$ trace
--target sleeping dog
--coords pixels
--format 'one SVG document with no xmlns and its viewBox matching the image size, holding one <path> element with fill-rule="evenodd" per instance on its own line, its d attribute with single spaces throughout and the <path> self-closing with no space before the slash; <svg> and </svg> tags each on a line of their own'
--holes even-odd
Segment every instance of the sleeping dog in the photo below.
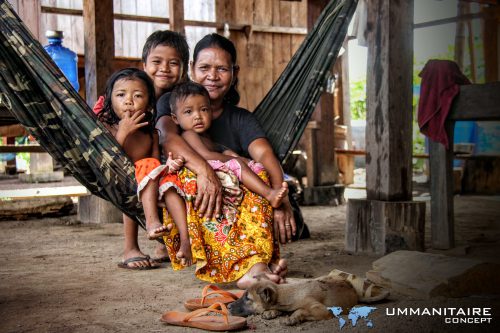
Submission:
<svg viewBox="0 0 500 333">
<path fill-rule="evenodd" d="M 337 306 L 342 308 L 345 312 L 359 302 L 372 302 L 386 297 L 388 293 L 377 297 L 363 297 L 345 277 L 329 275 L 298 283 L 282 284 L 276 284 L 268 279 L 264 274 L 256 277 L 258 281 L 247 289 L 242 297 L 228 306 L 231 314 L 237 316 L 247 316 L 253 314 L 262 314 L 263 319 L 273 319 L 285 312 L 293 312 L 290 316 L 283 320 L 284 325 L 295 325 L 305 321 L 322 320 L 333 318 L 333 314 L 327 307 Z"/>
</svg>

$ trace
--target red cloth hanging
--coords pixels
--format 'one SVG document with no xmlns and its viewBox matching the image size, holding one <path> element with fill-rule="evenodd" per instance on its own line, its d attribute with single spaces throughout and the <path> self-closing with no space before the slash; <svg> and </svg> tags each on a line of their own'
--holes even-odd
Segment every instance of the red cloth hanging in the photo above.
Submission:
<svg viewBox="0 0 500 333">
<path fill-rule="evenodd" d="M 421 132 L 434 141 L 441 143 L 448 149 L 449 142 L 444 125 L 452 104 L 454 97 L 460 92 L 460 85 L 470 84 L 469 80 L 460 70 L 458 66 L 455 62 L 447 60 L 429 60 L 419 75 L 422 78 L 420 96 L 418 108 L 418 122 Z"/>
</svg>

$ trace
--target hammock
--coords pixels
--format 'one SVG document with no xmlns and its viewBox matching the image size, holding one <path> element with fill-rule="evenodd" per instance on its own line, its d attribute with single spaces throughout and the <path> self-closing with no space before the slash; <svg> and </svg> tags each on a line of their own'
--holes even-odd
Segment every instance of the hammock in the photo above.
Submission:
<svg viewBox="0 0 500 333">
<path fill-rule="evenodd" d="M 87 104 L 73 88 L 37 40 L 33 38 L 13 9 L 5 0 L 0 1 L 0 104 L 8 109 L 50 155 L 63 166 L 83 185 L 93 194 L 111 202 L 126 214 L 132 217 L 144 228 L 145 222 L 141 206 L 137 199 L 133 164 L 112 136 L 97 119 Z M 256 115 L 264 126 L 274 150 L 282 161 L 287 156 L 299 139 L 320 96 L 328 70 L 336 58 L 345 36 L 350 19 L 356 7 L 357 0 L 332 0 L 325 9 L 318 21 L 269 93 L 256 109 Z"/>
<path fill-rule="evenodd" d="M 315 24 L 314 28 L 309 33 L 279 78 L 268 93 L 256 108 L 254 113 L 263 127 L 270 142 L 277 156 L 282 162 L 287 159 L 300 139 L 320 97 L 329 75 L 329 70 L 337 59 L 338 53 L 345 38 L 350 20 L 357 6 L 357 0 L 338 0 L 329 2 Z"/>
</svg>

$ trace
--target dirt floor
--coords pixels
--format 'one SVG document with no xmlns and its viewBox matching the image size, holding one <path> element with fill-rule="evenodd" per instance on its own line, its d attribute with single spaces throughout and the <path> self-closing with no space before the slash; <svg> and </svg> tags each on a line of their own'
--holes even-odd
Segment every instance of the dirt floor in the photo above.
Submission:
<svg viewBox="0 0 500 333">
<path fill-rule="evenodd" d="M 191 268 L 176 273 L 166 263 L 163 268 L 147 271 L 133 271 L 116 268 L 122 254 L 122 224 L 79 224 L 75 215 L 61 217 L 20 221 L 0 221 L 0 332 L 189 332 L 197 330 L 164 325 L 159 322 L 160 315 L 167 310 L 183 310 L 183 300 L 199 296 L 205 283 L 195 279 Z M 492 296 L 478 296 L 456 299 L 436 299 L 423 301 L 392 293 L 388 300 L 373 305 L 377 308 L 369 317 L 374 326 L 369 329 L 361 319 L 354 328 L 348 322 L 341 331 L 338 319 L 318 322 L 309 322 L 290 329 L 282 325 L 278 319 L 267 321 L 255 316 L 248 318 L 249 330 L 261 332 L 381 332 L 498 332 L 500 301 Z M 307 278 L 321 276 L 336 268 L 363 276 L 377 257 L 347 254 L 343 250 L 346 205 L 336 207 L 303 207 L 303 214 L 311 231 L 311 237 L 282 247 L 283 256 L 289 259 L 290 278 Z M 456 196 L 455 201 L 456 209 L 458 250 L 443 252 L 448 254 L 483 259 L 487 261 L 500 263 L 500 228 L 500 197 L 470 197 Z M 385 308 L 426 308 L 431 307 L 489 307 L 494 316 L 492 324 L 445 324 L 443 316 L 388 316 Z M 141 238 L 141 245 L 145 252 L 152 254 L 155 243 Z M 225 288 L 234 288 L 233 284 Z"/>
</svg>

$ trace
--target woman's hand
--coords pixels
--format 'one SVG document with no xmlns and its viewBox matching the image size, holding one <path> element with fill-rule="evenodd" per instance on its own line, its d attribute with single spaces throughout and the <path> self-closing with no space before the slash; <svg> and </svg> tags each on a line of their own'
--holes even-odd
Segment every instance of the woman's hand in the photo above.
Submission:
<svg viewBox="0 0 500 333">
<path fill-rule="evenodd" d="M 203 216 L 207 218 L 219 217 L 222 204 L 222 186 L 217 176 L 211 167 L 207 164 L 208 168 L 205 168 L 205 172 L 199 172 L 197 175 L 197 195 L 194 204 L 194 208 L 198 213 L 201 218 Z"/>
<path fill-rule="evenodd" d="M 282 244 L 289 242 L 291 242 L 292 238 L 296 233 L 296 225 L 294 217 L 293 210 L 287 196 L 285 197 L 282 204 L 278 209 L 274 209 L 274 237 Z"/>
</svg>

